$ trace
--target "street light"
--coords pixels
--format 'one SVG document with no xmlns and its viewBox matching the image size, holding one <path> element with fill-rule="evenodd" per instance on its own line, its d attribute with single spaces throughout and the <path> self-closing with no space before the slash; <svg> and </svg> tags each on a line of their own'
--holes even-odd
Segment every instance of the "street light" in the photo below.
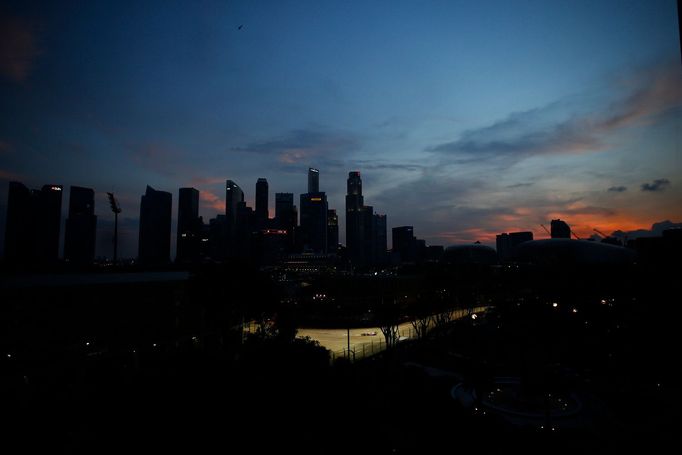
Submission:
<svg viewBox="0 0 682 455">
<path fill-rule="evenodd" d="M 113 193 L 107 192 L 108 197 L 111 209 L 115 216 L 114 244 L 114 255 L 113 262 L 115 266 L 117 262 L 117 256 L 118 234 L 118 214 L 122 212 L 120 206 Z"/>
</svg>

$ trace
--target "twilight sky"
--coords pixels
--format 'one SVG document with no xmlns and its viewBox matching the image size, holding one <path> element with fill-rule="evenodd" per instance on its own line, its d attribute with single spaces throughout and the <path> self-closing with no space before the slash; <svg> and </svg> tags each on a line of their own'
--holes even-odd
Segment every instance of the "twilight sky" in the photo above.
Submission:
<svg viewBox="0 0 682 455">
<path fill-rule="evenodd" d="M 408 1 L 284 1 L 37 2 L 25 1 L 0 5 L 0 220 L 3 228 L 8 180 L 18 180 L 35 189 L 48 182 L 66 186 L 62 210 L 68 210 L 68 185 L 93 187 L 97 192 L 98 255 L 110 255 L 111 219 L 104 192 L 115 191 L 123 207 L 122 255 L 136 255 L 140 196 L 148 185 L 173 193 L 175 219 L 178 187 L 192 186 L 200 190 L 205 221 L 224 211 L 224 181 L 231 178 L 242 187 L 251 206 L 258 176 L 269 179 L 271 208 L 275 192 L 305 192 L 308 165 L 321 169 L 320 186 L 339 213 L 343 241 L 345 181 L 349 170 L 361 170 L 366 204 L 387 215 L 389 227 L 414 224 L 416 235 L 431 244 L 494 243 L 495 233 L 530 229 L 538 238 L 547 237 L 539 225 L 557 217 L 567 220 L 578 235 L 589 236 L 594 228 L 604 231 L 650 229 L 658 221 L 682 222 L 682 76 L 675 0 Z"/>
</svg>

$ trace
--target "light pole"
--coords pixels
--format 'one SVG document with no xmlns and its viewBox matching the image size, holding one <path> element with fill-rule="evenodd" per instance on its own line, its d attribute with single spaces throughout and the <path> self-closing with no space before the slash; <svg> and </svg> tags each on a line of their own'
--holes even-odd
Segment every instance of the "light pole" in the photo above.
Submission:
<svg viewBox="0 0 682 455">
<path fill-rule="evenodd" d="M 110 192 L 107 193 L 111 209 L 115 216 L 114 242 L 114 251 L 113 264 L 116 265 L 117 261 L 117 256 L 118 234 L 118 214 L 122 211 L 118 202 L 114 196 L 114 194 Z"/>
</svg>

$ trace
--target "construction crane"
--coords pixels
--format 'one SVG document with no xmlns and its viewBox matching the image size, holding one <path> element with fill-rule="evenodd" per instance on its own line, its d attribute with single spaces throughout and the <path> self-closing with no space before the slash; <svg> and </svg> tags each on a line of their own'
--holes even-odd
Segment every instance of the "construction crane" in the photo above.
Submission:
<svg viewBox="0 0 682 455">
<path fill-rule="evenodd" d="M 599 230 L 595 228 L 592 230 L 594 231 L 600 235 L 605 239 L 609 237 Z"/>
<path fill-rule="evenodd" d="M 608 236 L 599 230 L 595 228 L 593 230 L 603 237 L 601 241 L 603 243 L 605 243 L 613 245 L 622 246 L 627 244 L 627 238 L 626 236 L 621 240 L 617 238 L 612 236 Z"/>
</svg>

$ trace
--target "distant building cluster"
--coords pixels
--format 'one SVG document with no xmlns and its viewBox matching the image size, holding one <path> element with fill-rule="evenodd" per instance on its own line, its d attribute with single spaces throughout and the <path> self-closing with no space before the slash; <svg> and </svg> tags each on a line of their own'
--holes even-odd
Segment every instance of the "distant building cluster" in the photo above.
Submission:
<svg viewBox="0 0 682 455">
<path fill-rule="evenodd" d="M 269 187 L 267 179 L 259 178 L 256 183 L 255 210 L 245 204 L 244 191 L 232 179 L 225 182 L 225 211 L 206 223 L 199 215 L 200 192 L 194 188 L 179 188 L 175 263 L 194 264 L 205 262 L 234 262 L 261 265 L 281 265 L 288 270 L 299 271 L 335 269 L 336 265 L 350 265 L 354 267 L 383 267 L 407 263 L 443 262 L 448 264 L 491 263 L 491 253 L 495 256 L 494 263 L 506 264 L 544 255 L 552 258 L 605 257 L 628 260 L 630 252 L 636 250 L 639 262 L 665 262 L 680 251 L 682 229 L 668 229 L 659 237 L 624 239 L 607 236 L 595 229 L 601 236 L 601 242 L 574 242 L 571 237 L 581 240 L 571 229 L 567 222 L 559 219 L 551 220 L 551 230 L 541 225 L 550 237 L 549 241 L 535 241 L 531 231 L 503 233 L 496 236 L 496 251 L 482 245 L 469 245 L 465 248 L 427 246 L 425 240 L 416 238 L 413 226 L 392 227 L 392 251 L 387 246 L 387 215 L 374 212 L 373 206 L 365 205 L 360 172 L 352 171 L 348 174 L 345 200 L 346 246 L 339 244 L 339 218 L 336 210 L 329 208 L 326 192 L 320 190 L 320 170 L 309 167 L 307 192 L 300 195 L 299 208 L 294 205 L 294 193 L 275 193 L 274 219 L 269 216 Z M 18 182 L 9 182 L 5 243 L 5 262 L 22 266 L 51 265 L 59 262 L 61 214 L 63 189 L 61 185 L 49 184 L 39 189 L 30 189 Z M 171 263 L 172 194 L 148 186 L 140 202 L 137 262 L 145 266 L 157 266 Z M 95 213 L 93 189 L 71 186 L 64 238 L 64 262 L 85 266 L 94 263 L 97 220 Z M 614 247 L 628 247 L 630 251 L 619 252 L 609 248 L 594 248 L 586 243 L 599 243 Z M 117 214 L 121 211 L 113 195 L 109 194 L 112 210 Z"/>
<path fill-rule="evenodd" d="M 263 265 L 285 264 L 304 269 L 310 265 L 317 268 L 324 262 L 341 259 L 356 266 L 383 266 L 404 262 L 437 260 L 444 247 L 426 247 L 425 241 L 414 238 L 411 225 L 393 229 L 393 251 L 388 251 L 387 220 L 386 214 L 374 213 L 374 207 L 363 204 L 361 172 L 349 171 L 346 200 L 346 246 L 339 244 L 339 218 L 336 210 L 329 208 L 326 192 L 320 190 L 320 170 L 309 167 L 307 192 L 300 195 L 298 209 L 294 202 L 294 193 L 275 193 L 274 219 L 269 217 L 269 187 L 267 179 L 259 178 L 256 183 L 255 210 L 246 205 L 242 188 L 232 180 L 225 181 L 225 211 L 205 223 L 199 212 L 200 191 L 194 188 L 179 188 L 175 263 L 192 264 L 206 261 L 219 262 L 241 261 Z M 59 259 L 62 189 L 61 185 L 46 185 L 40 190 L 31 190 L 18 182 L 10 182 L 5 249 L 5 261 L 16 264 L 55 264 Z M 140 201 L 137 262 L 147 267 L 171 263 L 172 194 L 148 186 Z M 95 258 L 96 222 L 93 189 L 71 186 L 65 236 L 64 261 L 80 265 L 92 264 Z M 110 193 L 111 204 L 118 204 Z"/>
<path fill-rule="evenodd" d="M 506 262 L 510 260 L 517 248 L 521 243 L 533 240 L 533 233 L 528 231 L 523 232 L 503 233 L 496 236 L 496 246 L 498 257 L 501 262 Z"/>
<path fill-rule="evenodd" d="M 346 239 L 348 255 L 352 263 L 360 265 L 381 265 L 387 263 L 387 232 L 386 215 L 375 214 L 372 206 L 365 205 L 362 193 L 362 182 L 360 172 L 352 170 L 349 174 L 347 181 L 346 208 Z"/>
</svg>

